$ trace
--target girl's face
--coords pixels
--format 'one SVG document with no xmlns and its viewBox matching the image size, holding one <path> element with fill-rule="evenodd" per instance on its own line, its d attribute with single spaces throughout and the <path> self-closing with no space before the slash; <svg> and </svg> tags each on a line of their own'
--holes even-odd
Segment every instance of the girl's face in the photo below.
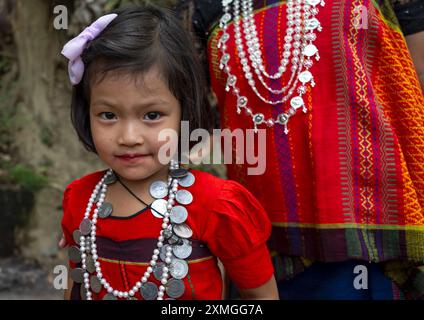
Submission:
<svg viewBox="0 0 424 320">
<path fill-rule="evenodd" d="M 178 135 L 181 118 L 181 107 L 179 102 L 169 90 L 167 85 L 161 78 L 157 68 L 151 68 L 138 82 L 134 78 L 110 71 L 102 81 L 92 85 L 90 103 L 90 115 L 91 131 L 95 147 L 100 158 L 121 177 L 128 181 L 143 180 L 159 174 L 167 169 L 167 165 L 160 162 L 158 157 L 159 149 L 167 141 L 159 141 L 158 136 L 162 129 L 173 129 Z M 119 156 L 136 154 L 141 156 L 131 160 L 126 160 Z"/>
</svg>

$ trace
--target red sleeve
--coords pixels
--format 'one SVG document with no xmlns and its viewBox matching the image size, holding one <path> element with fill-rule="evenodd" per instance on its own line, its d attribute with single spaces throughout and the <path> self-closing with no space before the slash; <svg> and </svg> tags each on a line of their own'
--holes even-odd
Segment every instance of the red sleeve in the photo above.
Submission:
<svg viewBox="0 0 424 320">
<path fill-rule="evenodd" d="M 266 242 L 270 235 L 271 229 L 271 223 L 265 211 L 255 197 L 242 186 L 236 182 L 232 181 L 226 181 L 217 199 L 207 223 L 206 236 L 208 246 L 212 253 L 221 260 L 231 280 L 236 284 L 238 288 L 245 289 L 260 287 L 270 279 L 274 272 L 269 252 L 266 245 Z"/>
</svg>

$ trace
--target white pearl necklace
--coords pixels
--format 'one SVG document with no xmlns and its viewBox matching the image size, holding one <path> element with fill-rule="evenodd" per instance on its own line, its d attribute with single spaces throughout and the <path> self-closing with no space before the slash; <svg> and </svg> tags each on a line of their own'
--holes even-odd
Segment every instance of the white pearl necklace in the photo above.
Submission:
<svg viewBox="0 0 424 320">
<path fill-rule="evenodd" d="M 100 195 L 97 207 L 94 211 L 91 221 L 91 249 L 85 246 L 85 236 L 80 236 L 80 248 L 82 263 L 82 268 L 84 271 L 83 284 L 86 291 L 87 300 L 92 300 L 92 293 L 90 290 L 90 275 L 87 270 L 86 261 L 87 256 L 86 251 L 91 252 L 96 270 L 97 277 L 102 285 L 108 293 L 120 298 L 126 298 L 133 297 L 138 290 L 147 282 L 158 260 L 160 251 L 164 244 L 164 238 L 163 233 L 168 227 L 170 220 L 170 213 L 175 202 L 175 196 L 178 190 L 178 180 L 168 177 L 168 186 L 172 181 L 172 187 L 169 191 L 167 203 L 167 210 L 163 217 L 162 229 L 158 238 L 157 246 L 154 250 L 150 264 L 140 281 L 136 282 L 130 291 L 121 291 L 115 290 L 103 276 L 100 262 L 98 259 L 96 241 L 96 225 L 98 217 L 98 212 L 104 202 L 107 189 L 107 185 L 103 182 L 112 174 L 112 170 L 108 170 L 101 180 L 96 186 L 90 198 L 84 215 L 84 219 L 89 219 L 90 213 L 97 196 L 100 190 Z M 172 248 L 168 245 L 166 254 L 165 265 L 162 270 L 161 283 L 158 294 L 157 300 L 162 300 L 165 293 L 165 285 L 167 284 L 169 276 L 169 267 L 171 262 Z M 171 161 L 170 165 L 170 169 L 178 169 L 178 163 Z"/>
<path fill-rule="evenodd" d="M 287 25 L 284 48 L 280 66 L 275 74 L 269 74 L 265 69 L 254 19 L 253 8 L 253 0 L 242 0 L 243 24 L 240 23 L 240 0 L 222 0 L 224 13 L 220 21 L 220 26 L 224 32 L 218 42 L 218 47 L 221 51 L 222 55 L 219 68 L 227 74 L 226 92 L 232 90 L 237 99 L 237 113 L 241 114 L 241 109 L 245 109 L 246 115 L 251 116 L 254 126 L 255 132 L 257 132 L 257 126 L 264 123 L 269 127 L 279 124 L 284 126 L 284 133 L 288 133 L 288 121 L 301 107 L 305 114 L 307 110 L 302 96 L 307 92 L 306 84 L 310 82 L 311 88 L 315 86 L 313 75 L 309 70 L 313 65 L 312 56 L 318 61 L 320 58 L 317 47 L 312 42 L 316 40 L 315 30 L 322 31 L 322 27 L 316 16 L 319 12 L 317 4 L 325 5 L 324 0 L 287 0 Z M 231 59 L 230 55 L 227 51 L 226 43 L 231 36 L 227 31 L 229 22 L 234 16 L 234 30 L 235 42 L 245 78 L 253 91 L 263 102 L 272 105 L 276 105 L 287 102 L 290 98 L 290 108 L 284 113 L 279 114 L 276 118 L 265 119 L 263 113 L 255 113 L 248 106 L 248 97 L 242 96 L 237 83 L 237 76 L 233 75 L 228 64 Z M 292 56 L 291 75 L 287 85 L 279 89 L 273 89 L 265 82 L 264 77 L 275 80 L 282 78 L 287 68 L 290 56 Z M 251 70 L 251 66 L 263 87 L 273 94 L 278 95 L 288 93 L 283 97 L 276 100 L 267 100 L 258 90 Z M 245 51 L 242 38 L 242 28 L 248 51 Z M 230 11 L 230 5 L 234 1 L 234 12 L 232 17 Z M 292 98 L 295 91 L 299 94 Z"/>
</svg>

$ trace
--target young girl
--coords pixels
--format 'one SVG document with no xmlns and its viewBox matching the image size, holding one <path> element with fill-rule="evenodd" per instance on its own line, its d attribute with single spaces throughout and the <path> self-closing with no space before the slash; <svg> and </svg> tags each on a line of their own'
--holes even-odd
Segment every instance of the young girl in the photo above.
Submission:
<svg viewBox="0 0 424 320">
<path fill-rule="evenodd" d="M 63 201 L 64 214 L 61 226 L 69 246 L 71 289 L 65 296 L 72 299 L 222 299 L 222 283 L 217 258 L 221 260 L 230 278 L 236 283 L 245 299 L 277 299 L 278 295 L 272 266 L 266 244 L 271 228 L 267 215 L 256 199 L 241 184 L 220 179 L 203 172 L 179 168 L 178 162 L 172 161 L 168 165 L 160 161 L 159 152 L 164 143 L 157 138 L 163 129 L 172 129 L 178 133 L 181 120 L 190 120 L 190 129 L 208 128 L 209 117 L 201 74 L 190 40 L 170 13 L 152 6 L 124 8 L 99 19 L 64 47 L 63 53 L 69 60 L 69 73 L 73 86 L 72 121 L 80 139 L 87 149 L 95 153 L 110 169 L 90 174 L 72 182 L 65 190 Z"/>
</svg>

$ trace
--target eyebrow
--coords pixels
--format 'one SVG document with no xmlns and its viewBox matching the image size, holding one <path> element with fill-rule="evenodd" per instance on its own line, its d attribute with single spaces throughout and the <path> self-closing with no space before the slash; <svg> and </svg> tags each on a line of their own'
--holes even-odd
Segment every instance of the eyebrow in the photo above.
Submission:
<svg viewBox="0 0 424 320">
<path fill-rule="evenodd" d="M 152 101 L 148 101 L 150 102 L 136 104 L 133 106 L 131 107 L 138 108 L 146 108 L 151 106 L 155 106 L 164 104 L 168 104 L 168 102 L 164 100 L 160 99 L 157 100 Z M 114 109 L 117 109 L 117 106 L 114 104 L 104 99 L 100 98 L 101 99 L 98 99 L 93 102 L 93 106 L 100 105 L 104 105 L 110 107 Z"/>
</svg>

